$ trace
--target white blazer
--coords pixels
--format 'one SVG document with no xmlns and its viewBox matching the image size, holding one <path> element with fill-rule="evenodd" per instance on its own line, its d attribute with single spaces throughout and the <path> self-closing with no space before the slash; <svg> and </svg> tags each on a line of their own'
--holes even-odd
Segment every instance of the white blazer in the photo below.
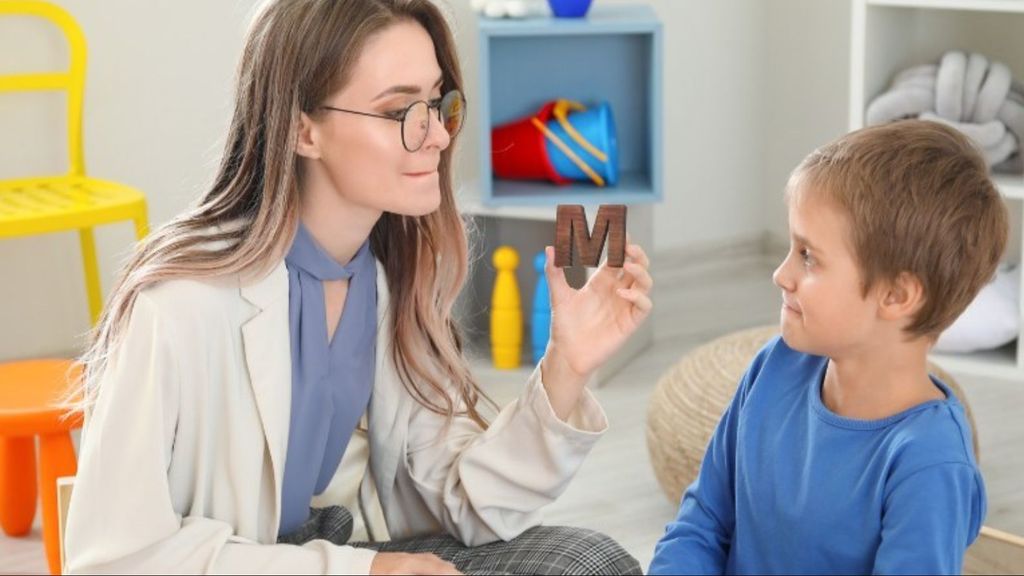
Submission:
<svg viewBox="0 0 1024 576">
<path fill-rule="evenodd" d="M 69 572 L 190 573 L 368 573 L 375 552 L 317 541 L 301 546 L 276 544 L 290 413 L 291 378 L 287 272 L 283 260 L 267 276 L 250 284 L 235 276 L 211 280 L 171 280 L 143 290 L 137 298 L 123 341 L 113 352 L 83 434 L 78 471 L 67 520 L 65 545 Z M 375 490 L 391 539 L 445 531 L 470 546 L 510 539 L 541 522 L 540 509 L 563 493 L 590 449 L 607 428 L 606 416 L 588 390 L 567 423 L 554 415 L 537 369 L 516 401 L 504 408 L 486 431 L 467 418 L 456 418 L 446 428 L 446 419 L 422 407 L 404 388 L 392 363 L 389 301 L 384 271 L 378 262 L 378 334 L 374 388 L 368 412 L 369 465 L 360 489 L 359 506 L 366 511 Z"/>
</svg>

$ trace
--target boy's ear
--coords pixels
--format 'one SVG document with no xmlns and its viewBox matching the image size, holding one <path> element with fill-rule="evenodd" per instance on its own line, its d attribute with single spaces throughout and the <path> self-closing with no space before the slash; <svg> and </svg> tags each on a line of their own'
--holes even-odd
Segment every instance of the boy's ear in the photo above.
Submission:
<svg viewBox="0 0 1024 576">
<path fill-rule="evenodd" d="M 312 120 L 305 112 L 301 112 L 296 144 L 296 152 L 301 156 L 312 159 L 317 159 L 321 158 L 321 152 L 319 144 L 319 133 L 316 125 Z"/>
<path fill-rule="evenodd" d="M 924 305 L 925 299 L 923 287 L 919 278 L 909 272 L 902 272 L 892 281 L 887 283 L 880 293 L 879 306 L 879 316 L 885 320 L 897 321 L 911 318 Z"/>
</svg>

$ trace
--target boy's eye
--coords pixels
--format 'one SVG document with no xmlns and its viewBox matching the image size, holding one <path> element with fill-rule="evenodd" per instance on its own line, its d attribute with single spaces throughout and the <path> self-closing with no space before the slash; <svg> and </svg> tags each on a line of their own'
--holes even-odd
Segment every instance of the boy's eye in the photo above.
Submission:
<svg viewBox="0 0 1024 576">
<path fill-rule="evenodd" d="M 814 260 L 810 253 L 808 249 L 804 248 L 799 251 L 800 254 L 805 264 L 805 265 L 809 265 L 813 264 Z"/>
</svg>

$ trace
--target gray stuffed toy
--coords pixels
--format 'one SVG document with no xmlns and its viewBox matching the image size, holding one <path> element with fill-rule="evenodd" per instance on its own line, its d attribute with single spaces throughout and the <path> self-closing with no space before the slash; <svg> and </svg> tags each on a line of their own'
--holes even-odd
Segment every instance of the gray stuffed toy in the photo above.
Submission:
<svg viewBox="0 0 1024 576">
<path fill-rule="evenodd" d="M 940 64 L 918 66 L 904 70 L 895 77 L 889 90 L 873 100 L 867 109 L 866 120 L 868 126 L 906 118 L 918 118 L 940 122 L 956 128 L 974 141 L 982 151 L 987 162 L 996 172 L 1024 172 L 1024 163 L 1021 159 L 1020 144 L 1024 139 L 1024 85 L 1013 81 L 1009 67 L 999 62 L 990 60 L 981 54 L 950 51 L 943 55 Z"/>
</svg>

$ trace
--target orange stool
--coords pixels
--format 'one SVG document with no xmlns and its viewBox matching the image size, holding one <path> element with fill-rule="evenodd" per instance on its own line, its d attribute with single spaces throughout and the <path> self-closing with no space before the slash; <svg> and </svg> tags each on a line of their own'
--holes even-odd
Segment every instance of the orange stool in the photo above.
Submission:
<svg viewBox="0 0 1024 576">
<path fill-rule="evenodd" d="M 37 506 L 36 459 L 35 438 L 39 437 L 39 469 L 38 478 L 42 499 L 42 530 L 50 574 L 60 574 L 60 554 L 57 501 L 57 481 L 59 477 L 76 475 L 76 457 L 69 431 L 81 427 L 83 418 L 79 411 L 65 418 L 66 410 L 54 406 L 68 391 L 68 383 L 78 379 L 81 367 L 69 360 L 21 360 L 0 365 L 0 525 L 8 536 L 23 536 L 31 531 Z"/>
</svg>

